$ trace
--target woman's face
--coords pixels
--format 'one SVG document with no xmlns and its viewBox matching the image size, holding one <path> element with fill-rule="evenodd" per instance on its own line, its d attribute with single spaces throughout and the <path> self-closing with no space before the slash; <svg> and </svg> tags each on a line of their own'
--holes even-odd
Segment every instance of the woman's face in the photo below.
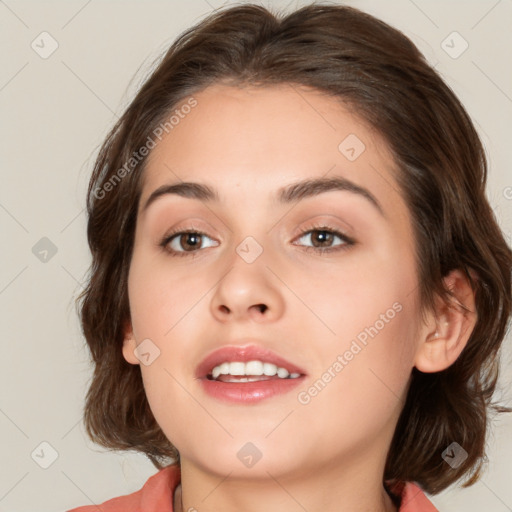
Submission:
<svg viewBox="0 0 512 512">
<path fill-rule="evenodd" d="M 393 161 L 382 139 L 334 99 L 310 89 L 290 86 L 239 89 L 215 84 L 195 96 L 196 106 L 181 109 L 179 119 L 151 152 L 145 172 L 129 278 L 129 296 L 133 331 L 128 333 L 122 352 L 129 363 L 140 364 L 147 397 L 158 424 L 180 453 L 182 461 L 209 472 L 250 477 L 295 476 L 326 468 L 330 462 L 344 468 L 372 463 L 380 473 L 404 398 L 418 345 L 420 325 L 418 280 L 410 215 L 393 176 Z M 197 375 L 199 364 L 216 349 L 251 345 L 272 352 L 303 372 L 297 380 L 274 377 L 264 382 L 205 382 L 206 374 Z M 161 187 L 186 182 L 212 188 L 218 200 L 190 192 L 160 194 L 145 206 L 152 193 Z M 312 180 L 332 180 L 325 185 L 295 187 L 295 184 Z M 258 362 L 250 367 L 257 374 L 262 367 Z"/>
</svg>

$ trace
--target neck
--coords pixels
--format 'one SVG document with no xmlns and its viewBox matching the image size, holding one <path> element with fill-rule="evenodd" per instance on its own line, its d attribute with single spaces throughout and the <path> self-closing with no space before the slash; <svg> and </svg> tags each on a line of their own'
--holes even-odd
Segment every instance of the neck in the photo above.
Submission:
<svg viewBox="0 0 512 512">
<path fill-rule="evenodd" d="M 256 479 L 233 476 L 233 472 L 223 475 L 211 473 L 194 465 L 189 461 L 181 459 L 181 484 L 177 487 L 174 497 L 174 512 L 192 511 L 213 512 L 220 510 L 224 512 L 233 512 L 243 510 L 247 512 L 260 512 L 277 509 L 281 512 L 296 512 L 300 510 L 311 512 L 397 512 L 397 509 L 384 488 L 381 471 L 363 472 L 352 464 L 344 466 L 349 470 L 340 471 L 338 467 L 306 468 L 291 475 L 275 477 L 268 470 L 262 473 L 267 475 Z"/>
</svg>

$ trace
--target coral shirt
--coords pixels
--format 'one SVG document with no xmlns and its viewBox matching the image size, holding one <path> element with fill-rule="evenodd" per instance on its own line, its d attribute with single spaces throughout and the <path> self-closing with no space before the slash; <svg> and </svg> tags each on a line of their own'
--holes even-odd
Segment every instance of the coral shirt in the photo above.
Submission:
<svg viewBox="0 0 512 512">
<path fill-rule="evenodd" d="M 180 481 L 180 470 L 179 465 L 170 465 L 149 478 L 143 487 L 137 492 L 109 500 L 100 505 L 92 505 L 75 508 L 66 512 L 173 512 L 173 500 L 174 492 Z M 393 493 L 398 491 L 401 498 L 400 512 L 439 512 L 427 498 L 421 489 L 415 484 L 408 482 L 400 486 L 393 488 Z"/>
</svg>

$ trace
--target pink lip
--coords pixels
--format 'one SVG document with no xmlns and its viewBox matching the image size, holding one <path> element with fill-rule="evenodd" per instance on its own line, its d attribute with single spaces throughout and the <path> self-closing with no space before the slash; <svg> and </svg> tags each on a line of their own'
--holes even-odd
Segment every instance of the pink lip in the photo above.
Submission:
<svg viewBox="0 0 512 512">
<path fill-rule="evenodd" d="M 301 368 L 279 356 L 270 350 L 254 345 L 244 346 L 225 346 L 208 355 L 197 367 L 196 376 L 200 381 L 205 392 L 211 396 L 222 401 L 249 404 L 287 392 L 304 382 L 306 372 Z M 214 367 L 224 362 L 231 362 L 235 361 L 246 362 L 252 360 L 259 360 L 272 363 L 279 367 L 284 367 L 291 373 L 300 373 L 300 377 L 293 379 L 282 379 L 276 378 L 254 382 L 225 382 L 210 380 L 206 377 Z"/>
<path fill-rule="evenodd" d="M 243 404 L 251 404 L 277 395 L 286 393 L 300 384 L 304 383 L 305 375 L 294 379 L 281 379 L 240 383 L 229 383 L 207 379 L 207 378 L 200 379 L 203 390 L 212 397 L 225 402 Z"/>
</svg>

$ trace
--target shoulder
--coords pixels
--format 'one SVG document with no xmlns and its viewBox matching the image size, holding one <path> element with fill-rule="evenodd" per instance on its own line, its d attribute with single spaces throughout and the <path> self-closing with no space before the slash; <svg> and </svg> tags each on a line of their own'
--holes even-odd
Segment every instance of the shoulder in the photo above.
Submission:
<svg viewBox="0 0 512 512">
<path fill-rule="evenodd" d="M 438 510 L 427 497 L 424 492 L 416 483 L 410 482 L 402 482 L 394 485 L 391 489 L 392 493 L 399 496 L 400 503 L 399 512 L 439 512 Z"/>
<path fill-rule="evenodd" d="M 163 469 L 150 477 L 141 489 L 131 494 L 118 497 L 109 500 L 99 505 L 91 505 L 74 508 L 66 512 L 172 512 L 173 495 L 175 489 L 180 481 L 180 465 L 174 464 Z"/>
</svg>

